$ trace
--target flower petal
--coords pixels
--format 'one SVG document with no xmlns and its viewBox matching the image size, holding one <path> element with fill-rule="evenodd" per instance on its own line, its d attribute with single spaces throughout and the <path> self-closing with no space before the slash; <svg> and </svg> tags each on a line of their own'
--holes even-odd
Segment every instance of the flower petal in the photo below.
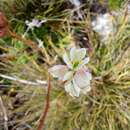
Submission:
<svg viewBox="0 0 130 130">
<path fill-rule="evenodd" d="M 84 88 L 90 85 L 90 81 L 92 78 L 92 77 L 91 73 L 87 71 L 87 70 L 83 68 L 83 69 L 78 70 L 75 75 L 74 78 L 75 81 L 79 88 Z"/>
<path fill-rule="evenodd" d="M 75 62 L 80 61 L 85 57 L 86 53 L 86 49 L 85 48 L 77 49 L 74 47 L 70 50 L 70 58 L 72 62 L 73 62 L 77 61 Z"/>
<path fill-rule="evenodd" d="M 67 92 L 72 96 L 73 96 L 72 91 L 72 86 L 73 86 L 72 82 L 67 82 L 65 85 L 65 91 Z"/>
<path fill-rule="evenodd" d="M 78 52 L 78 60 L 81 60 L 85 57 L 86 53 L 86 49 L 84 48 L 80 48 L 82 49 L 78 49 L 77 54 Z"/>
<path fill-rule="evenodd" d="M 63 56 L 63 59 L 64 61 L 71 70 L 72 68 L 72 64 L 66 52 Z"/>
<path fill-rule="evenodd" d="M 88 63 L 90 60 L 90 58 L 88 57 L 84 59 L 83 62 L 84 65 Z"/>
<path fill-rule="evenodd" d="M 75 47 L 72 47 L 70 51 L 70 58 L 72 62 L 76 59 L 77 61 L 77 51 Z"/>
<path fill-rule="evenodd" d="M 78 97 L 79 97 L 80 92 L 80 88 L 79 88 L 73 78 L 73 89 L 75 93 L 75 96 Z"/>
<path fill-rule="evenodd" d="M 73 73 L 74 72 L 71 71 L 67 72 L 64 76 L 63 81 L 66 81 L 72 79 Z"/>
<path fill-rule="evenodd" d="M 27 21 L 26 19 L 25 24 L 28 25 L 29 23 L 28 19 Z"/>
<path fill-rule="evenodd" d="M 77 68 L 78 69 L 80 69 L 88 63 L 90 59 L 88 56 L 87 58 L 86 58 L 80 62 Z"/>
<path fill-rule="evenodd" d="M 91 91 L 91 88 L 92 87 L 88 86 L 86 87 L 82 89 L 81 88 L 81 92 L 85 95 L 90 91 Z"/>
<path fill-rule="evenodd" d="M 38 26 L 37 25 L 39 22 L 40 21 L 36 19 L 32 19 L 32 22 L 34 26 Z"/>
<path fill-rule="evenodd" d="M 63 80 L 64 76 L 67 72 L 68 70 L 67 66 L 63 65 L 57 65 L 49 69 L 50 74 L 54 77 L 60 79 L 58 80 Z"/>
<path fill-rule="evenodd" d="M 69 93 L 72 97 L 77 96 L 75 97 L 79 97 L 80 92 L 80 88 L 78 88 L 78 86 L 74 83 L 76 82 L 74 82 L 70 81 L 72 82 L 67 82 L 65 85 L 65 91 Z"/>
</svg>

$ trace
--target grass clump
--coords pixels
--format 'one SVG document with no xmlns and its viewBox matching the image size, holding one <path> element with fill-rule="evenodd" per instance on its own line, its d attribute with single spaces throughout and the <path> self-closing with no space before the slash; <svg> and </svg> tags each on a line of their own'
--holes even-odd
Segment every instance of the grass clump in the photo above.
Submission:
<svg viewBox="0 0 130 130">
<path fill-rule="evenodd" d="M 92 84 L 91 82 L 92 91 L 85 96 L 81 96 L 78 98 L 73 98 L 64 91 L 63 85 L 59 85 L 55 80 L 51 80 L 52 85 L 50 107 L 45 125 L 45 129 L 50 130 L 130 130 L 130 102 L 129 98 L 130 90 L 130 51 L 129 36 L 130 32 L 129 28 L 130 28 L 128 15 L 124 13 L 118 21 L 117 31 L 115 35 L 113 35 L 105 42 L 100 42 L 98 35 L 91 30 L 91 21 L 90 12 L 88 12 L 84 20 L 73 20 L 69 14 L 68 9 L 63 9 L 59 15 L 59 11 L 64 1 L 51 2 L 47 5 L 44 5 L 46 10 L 45 12 L 39 11 L 40 12 L 36 17 L 40 18 L 45 17 L 49 14 L 50 19 L 40 28 L 35 28 L 27 33 L 26 38 L 33 40 L 38 46 L 37 38 L 43 41 L 42 53 L 37 52 L 26 45 L 24 43 L 9 36 L 2 39 L 0 39 L 0 47 L 1 53 L 6 55 L 5 59 L 1 59 L 0 66 L 0 73 L 5 75 L 16 76 L 22 79 L 33 81 L 37 79 L 46 81 L 48 73 L 48 68 L 53 65 L 58 63 L 62 63 L 62 53 L 72 45 L 76 43 L 79 46 L 85 47 L 85 43 L 81 40 L 85 35 L 88 39 L 90 45 L 91 43 L 92 50 L 89 54 L 91 60 L 88 66 L 91 70 L 93 77 Z M 8 125 L 9 129 L 36 129 L 38 124 L 39 118 L 42 112 L 45 101 L 46 90 L 46 86 L 37 86 L 23 85 L 15 81 L 9 81 L 1 78 L 0 83 L 4 85 L 8 84 L 10 89 L 4 89 L 2 97 L 6 102 L 9 120 Z M 26 30 L 26 27 L 23 20 L 16 19 L 11 20 L 12 25 L 16 28 L 12 29 L 22 36 Z M 3 127 L 3 121 L 0 125 Z M 32 1 L 28 1 L 27 4 Z M 30 17 L 30 15 L 26 17 Z"/>
</svg>

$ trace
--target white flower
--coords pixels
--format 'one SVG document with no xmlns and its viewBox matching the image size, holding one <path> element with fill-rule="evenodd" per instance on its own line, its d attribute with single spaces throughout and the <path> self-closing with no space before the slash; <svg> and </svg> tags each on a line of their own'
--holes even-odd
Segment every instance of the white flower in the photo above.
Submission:
<svg viewBox="0 0 130 130">
<path fill-rule="evenodd" d="M 26 19 L 25 23 L 30 29 L 32 29 L 35 27 L 39 27 L 37 28 L 41 27 L 42 23 L 44 23 L 48 20 L 43 20 L 39 21 L 38 19 L 32 19 L 32 21 L 31 22 L 27 20 Z"/>
<path fill-rule="evenodd" d="M 40 27 L 41 26 L 41 22 L 40 24 L 39 20 L 35 19 L 31 19 L 33 20 L 30 22 L 27 20 L 26 19 L 25 23 L 29 28 L 37 27 Z"/>
<path fill-rule="evenodd" d="M 77 98 L 80 94 L 80 92 L 84 94 L 91 90 L 90 84 L 91 78 L 92 80 L 92 76 L 91 74 L 88 70 L 85 65 L 89 62 L 89 57 L 87 57 L 85 58 L 86 53 L 86 49 L 85 48 L 77 49 L 74 47 L 70 50 L 70 54 L 65 53 L 63 56 L 63 59 L 66 64 L 67 65 L 57 65 L 49 69 L 50 74 L 54 77 L 57 78 L 62 81 L 65 82 L 65 91 L 69 93 L 72 96 L 76 96 Z"/>
<path fill-rule="evenodd" d="M 99 32 L 99 35 L 103 38 L 101 39 L 106 40 L 114 30 L 114 26 L 112 16 L 108 13 L 104 14 L 99 14 L 101 15 L 97 16 L 96 21 L 95 19 L 92 23 L 93 30 L 95 30 L 98 34 Z"/>
<path fill-rule="evenodd" d="M 24 38 L 25 36 L 31 28 L 32 31 L 33 30 L 35 26 L 36 27 L 38 28 L 41 27 L 42 23 L 44 23 L 48 20 L 46 19 L 40 21 L 37 19 L 32 19 L 32 21 L 31 22 L 27 20 L 25 22 L 26 25 L 28 26 L 24 34 L 23 35 Z"/>
</svg>

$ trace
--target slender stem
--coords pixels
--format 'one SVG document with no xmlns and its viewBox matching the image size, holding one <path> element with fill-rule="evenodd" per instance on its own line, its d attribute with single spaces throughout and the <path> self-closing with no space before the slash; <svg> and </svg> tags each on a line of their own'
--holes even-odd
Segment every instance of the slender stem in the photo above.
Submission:
<svg viewBox="0 0 130 130">
<path fill-rule="evenodd" d="M 37 86 L 42 85 L 46 85 L 48 83 L 46 81 L 36 80 L 35 82 L 22 79 L 19 78 L 15 76 L 14 77 L 2 74 L 0 74 L 0 78 L 1 76 L 2 78 L 14 81 L 24 84 Z"/>
<path fill-rule="evenodd" d="M 30 29 L 30 27 L 28 27 L 23 35 L 23 37 L 24 39 Z"/>
<path fill-rule="evenodd" d="M 45 120 L 50 106 L 50 95 L 51 87 L 50 78 L 50 74 L 48 77 L 48 86 L 46 100 L 46 104 L 44 109 L 43 114 L 41 117 L 38 128 L 37 130 L 43 130 L 45 124 Z"/>
</svg>

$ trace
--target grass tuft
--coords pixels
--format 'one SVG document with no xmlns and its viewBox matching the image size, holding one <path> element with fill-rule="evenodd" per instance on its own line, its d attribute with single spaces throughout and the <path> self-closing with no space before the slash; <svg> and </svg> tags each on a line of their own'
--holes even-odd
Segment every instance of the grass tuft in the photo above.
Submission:
<svg viewBox="0 0 130 130">
<path fill-rule="evenodd" d="M 92 51 L 88 54 L 91 60 L 88 66 L 93 74 L 93 79 L 91 84 L 92 90 L 88 95 L 75 98 L 70 97 L 64 90 L 63 85 L 57 83 L 55 80 L 51 79 L 52 88 L 51 95 L 50 107 L 45 124 L 45 129 L 50 130 L 130 130 L 130 87 L 130 48 L 129 40 L 130 28 L 128 15 L 125 13 L 117 20 L 118 24 L 116 34 L 111 36 L 106 42 L 100 42 L 98 35 L 93 32 L 91 28 L 91 12 L 87 12 L 87 15 L 84 20 L 78 21 L 72 19 L 69 8 L 65 9 L 62 8 L 65 3 L 63 0 L 54 1 L 47 1 L 46 4 L 41 5 L 39 9 L 39 13 L 30 12 L 26 18 L 36 17 L 40 19 L 47 17 L 49 20 L 43 24 L 41 28 L 34 28 L 34 30 L 30 30 L 26 36 L 26 38 L 33 40 L 37 44 L 36 38 L 42 39 L 43 43 L 42 53 L 37 52 L 22 42 L 11 37 L 10 36 L 0 39 L 0 52 L 6 56 L 2 59 L 0 56 L 0 73 L 12 76 L 16 76 L 22 79 L 33 81 L 37 79 L 42 80 L 47 80 L 47 71 L 49 67 L 59 63 L 63 63 L 62 59 L 62 55 L 65 50 L 71 47 L 75 43 L 79 46 L 85 46 L 79 39 L 79 33 L 87 36 L 92 47 Z M 46 86 L 33 86 L 21 84 L 14 81 L 10 81 L 0 78 L 0 84 L 9 86 L 3 89 L 2 96 L 5 101 L 9 119 L 8 124 L 10 129 L 19 129 L 21 128 L 36 129 L 38 125 L 40 116 L 42 112 L 45 103 L 46 91 Z M 36 6 L 38 1 L 29 1 L 23 0 L 19 2 L 14 0 L 18 8 L 20 6 L 21 11 L 16 15 L 22 18 L 16 17 L 11 19 L 10 24 L 14 27 L 12 30 L 21 35 L 27 30 L 24 22 L 26 11 L 24 12 L 25 8 L 31 4 L 31 7 Z M 0 119 L 0 127 L 3 128 L 3 120 Z M 22 11 L 21 8 L 24 8 Z"/>
</svg>

